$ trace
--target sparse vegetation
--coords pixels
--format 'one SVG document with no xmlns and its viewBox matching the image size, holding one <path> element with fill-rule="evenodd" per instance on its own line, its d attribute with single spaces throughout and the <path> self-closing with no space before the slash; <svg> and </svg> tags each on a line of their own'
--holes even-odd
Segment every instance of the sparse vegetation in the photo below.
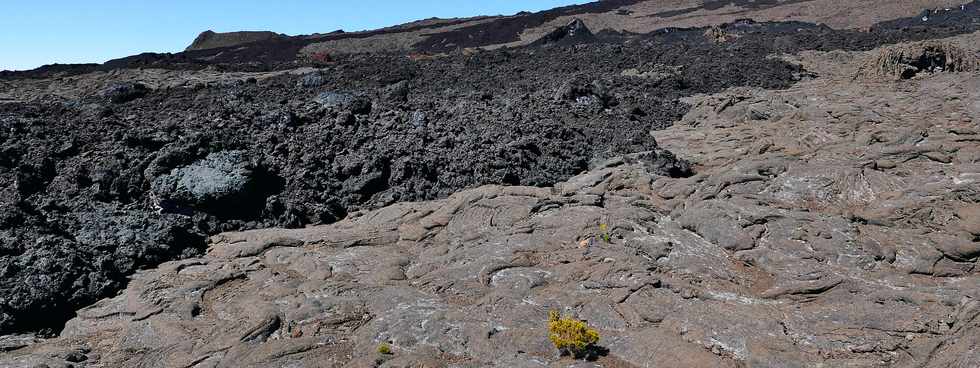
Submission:
<svg viewBox="0 0 980 368">
<path fill-rule="evenodd" d="M 385 355 L 391 355 L 392 353 L 391 347 L 389 344 L 385 343 L 380 343 L 377 347 L 376 351 L 380 354 Z"/>
<path fill-rule="evenodd" d="M 606 243 L 611 243 L 611 237 L 608 231 L 608 227 L 606 223 L 601 223 L 599 226 L 599 237 Z"/>
<path fill-rule="evenodd" d="M 586 357 L 591 349 L 593 349 L 599 340 L 599 335 L 597 331 L 591 328 L 584 322 L 568 317 L 562 317 L 558 311 L 549 311 L 549 338 L 562 355 L 570 355 L 576 358 Z"/>
</svg>

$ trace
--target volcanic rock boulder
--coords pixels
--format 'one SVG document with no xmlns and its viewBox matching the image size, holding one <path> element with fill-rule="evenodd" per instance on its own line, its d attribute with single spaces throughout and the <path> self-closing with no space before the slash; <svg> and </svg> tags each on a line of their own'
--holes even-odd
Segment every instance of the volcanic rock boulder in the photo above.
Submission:
<svg viewBox="0 0 980 368">
<path fill-rule="evenodd" d="M 576 18 L 567 24 L 554 30 L 534 43 L 534 45 L 555 44 L 573 44 L 594 41 L 595 37 L 584 22 L 580 19 Z"/>
<path fill-rule="evenodd" d="M 265 198 L 277 188 L 262 188 L 263 183 L 256 169 L 249 163 L 245 152 L 237 151 L 215 152 L 199 161 L 185 167 L 175 168 L 170 173 L 154 179 L 152 183 L 152 190 L 158 201 L 158 205 L 166 212 L 181 212 L 185 209 L 194 209 L 231 218 L 247 219 L 258 215 L 265 203 Z"/>
<path fill-rule="evenodd" d="M 314 88 L 322 86 L 325 82 L 325 78 L 323 76 L 320 72 L 313 72 L 304 75 L 297 83 L 298 86 L 310 88 Z"/>
<path fill-rule="evenodd" d="M 371 108 L 371 102 L 362 97 L 344 93 L 334 92 L 323 92 L 316 96 L 315 101 L 324 107 L 339 111 L 343 111 L 358 114 L 365 114 L 370 112 Z"/>
<path fill-rule="evenodd" d="M 144 84 L 136 82 L 125 82 L 123 83 L 115 83 L 106 88 L 102 93 L 105 98 L 111 102 L 116 103 L 124 103 L 144 96 L 149 93 L 149 89 Z"/>
<path fill-rule="evenodd" d="M 383 96 L 385 100 L 391 103 L 404 103 L 408 101 L 408 96 L 410 92 L 409 83 L 403 80 L 388 86 L 385 88 Z"/>
<path fill-rule="evenodd" d="M 573 102 L 579 104 L 586 105 L 595 103 L 603 107 L 606 107 L 615 104 L 614 98 L 610 93 L 609 88 L 600 80 L 596 80 L 588 81 L 584 76 L 575 76 L 563 82 L 556 90 L 554 96 L 555 101 Z"/>
</svg>

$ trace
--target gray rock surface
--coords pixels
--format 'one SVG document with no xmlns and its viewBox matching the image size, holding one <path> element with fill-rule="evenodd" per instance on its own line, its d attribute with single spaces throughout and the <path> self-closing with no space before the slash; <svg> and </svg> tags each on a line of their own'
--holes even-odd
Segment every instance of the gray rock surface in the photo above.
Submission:
<svg viewBox="0 0 980 368">
<path fill-rule="evenodd" d="M 298 86 L 310 88 L 314 88 L 319 87 L 326 83 L 326 80 L 320 72 L 313 72 L 303 75 L 297 83 Z"/>
<path fill-rule="evenodd" d="M 240 210 L 244 207 L 243 203 L 249 201 L 257 201 L 261 207 L 265 202 L 265 198 L 261 196 L 254 178 L 254 174 L 245 152 L 235 151 L 228 151 L 214 153 L 199 161 L 187 166 L 173 169 L 171 173 L 157 177 L 152 183 L 152 190 L 158 201 L 158 207 L 176 207 L 187 206 L 215 213 Z"/>
<path fill-rule="evenodd" d="M 315 98 L 315 102 L 325 107 L 341 111 L 348 111 L 355 114 L 364 114 L 370 112 L 371 106 L 371 102 L 363 98 L 347 94 L 329 91 L 321 93 Z"/>
</svg>

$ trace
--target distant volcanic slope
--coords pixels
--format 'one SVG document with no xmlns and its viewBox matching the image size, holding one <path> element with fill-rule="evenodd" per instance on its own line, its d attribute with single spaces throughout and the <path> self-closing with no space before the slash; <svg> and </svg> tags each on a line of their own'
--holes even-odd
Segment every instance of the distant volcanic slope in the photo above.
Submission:
<svg viewBox="0 0 980 368">
<path fill-rule="evenodd" d="M 704 27 L 750 19 L 760 22 L 802 22 L 825 25 L 839 31 L 871 30 L 854 34 L 848 32 L 838 33 L 845 38 L 856 36 L 858 41 L 818 40 L 808 48 L 819 49 L 837 48 L 867 49 L 878 44 L 872 40 L 888 39 L 894 42 L 949 36 L 969 31 L 978 2 L 961 0 L 921 0 L 894 2 L 875 0 L 855 0 L 848 3 L 847 16 L 841 16 L 836 0 L 743 0 L 721 1 L 679 0 L 667 2 L 648 0 L 606 0 L 536 12 L 523 12 L 513 15 L 447 19 L 433 18 L 370 31 L 319 33 L 293 36 L 255 31 L 222 33 L 211 31 L 202 32 L 185 51 L 177 53 L 146 53 L 109 61 L 104 64 L 50 65 L 30 71 L 16 72 L 0 71 L 0 78 L 31 78 L 85 74 L 92 71 L 137 68 L 159 68 L 177 70 L 198 70 L 217 64 L 224 71 L 267 71 L 321 64 L 342 55 L 372 53 L 389 53 L 435 55 L 470 49 L 489 49 L 526 46 L 535 43 L 553 44 L 556 36 L 562 39 L 561 43 L 601 42 L 612 37 L 658 33 L 667 29 Z M 562 33 L 570 24 L 588 30 L 584 36 L 568 38 Z M 929 32 L 923 32 L 923 28 L 934 28 Z"/>
<path fill-rule="evenodd" d="M 199 35 L 195 39 L 184 51 L 202 50 L 219 48 L 236 46 L 249 43 L 284 38 L 289 37 L 285 35 L 267 31 L 247 31 L 218 33 L 211 30 L 207 30 Z"/>
</svg>

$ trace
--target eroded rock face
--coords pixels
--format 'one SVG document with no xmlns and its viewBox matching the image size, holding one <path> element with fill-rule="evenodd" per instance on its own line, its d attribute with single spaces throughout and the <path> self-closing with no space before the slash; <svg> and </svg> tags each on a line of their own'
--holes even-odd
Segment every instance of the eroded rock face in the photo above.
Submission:
<svg viewBox="0 0 980 368">
<path fill-rule="evenodd" d="M 693 109 L 677 126 L 653 133 L 662 145 L 690 158 L 697 172 L 683 177 L 657 174 L 653 155 L 636 154 L 595 163 L 589 171 L 549 188 L 488 186 L 466 190 L 439 201 L 396 204 L 376 211 L 359 212 L 336 224 L 292 230 L 259 230 L 213 236 L 206 257 L 169 263 L 138 275 L 123 294 L 80 311 L 58 339 L 40 342 L 11 339 L 8 344 L 26 346 L 3 355 L 6 364 L 63 364 L 69 357 L 90 366 L 298 367 L 449 366 L 482 367 L 592 366 L 643 367 L 651 363 L 682 367 L 878 366 L 899 367 L 969 367 L 980 359 L 980 276 L 976 218 L 980 155 L 976 126 L 980 74 L 935 74 L 897 83 L 852 85 L 852 73 L 868 54 L 806 54 L 799 59 L 824 76 L 781 91 L 738 89 L 690 99 Z M 547 339 L 547 311 L 556 309 L 584 320 L 599 330 L 604 354 L 593 364 L 560 359 Z M 394 355 L 378 355 L 379 343 L 391 344 Z"/>
</svg>

